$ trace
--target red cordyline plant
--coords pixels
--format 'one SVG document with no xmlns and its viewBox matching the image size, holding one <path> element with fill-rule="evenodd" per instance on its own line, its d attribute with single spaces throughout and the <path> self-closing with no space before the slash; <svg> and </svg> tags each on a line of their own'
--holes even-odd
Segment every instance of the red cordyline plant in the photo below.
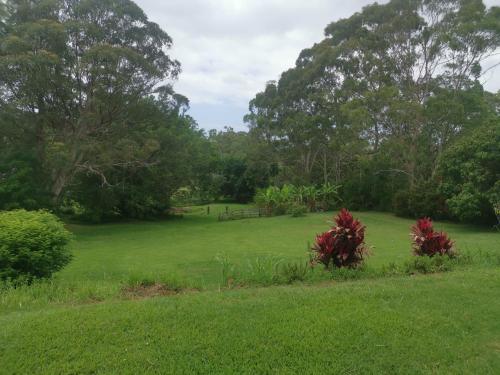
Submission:
<svg viewBox="0 0 500 375">
<path fill-rule="evenodd" d="M 360 221 L 354 219 L 351 213 L 346 209 L 342 209 L 338 215 L 334 218 L 336 226 L 324 233 L 317 236 L 314 246 L 312 248 L 314 255 L 313 263 L 319 262 L 328 267 L 331 263 L 338 268 L 345 267 L 354 268 L 362 263 L 364 256 L 368 254 L 368 249 L 364 242 L 365 228 Z"/>
<path fill-rule="evenodd" d="M 416 225 L 412 226 L 411 230 L 411 234 L 413 245 L 413 251 L 415 255 L 432 257 L 436 255 L 446 255 L 451 256 L 455 255 L 453 247 L 453 243 L 449 238 L 447 234 L 443 232 L 434 232 L 433 225 L 431 218 L 418 219 Z"/>
</svg>

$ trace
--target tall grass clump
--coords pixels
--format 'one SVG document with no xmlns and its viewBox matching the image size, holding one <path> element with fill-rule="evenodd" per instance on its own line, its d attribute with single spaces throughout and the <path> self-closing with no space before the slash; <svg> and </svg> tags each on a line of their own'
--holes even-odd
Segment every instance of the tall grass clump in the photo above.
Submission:
<svg viewBox="0 0 500 375">
<path fill-rule="evenodd" d="M 215 260 L 220 264 L 221 276 L 221 281 L 220 285 L 225 288 L 229 288 L 241 286 L 260 286 L 283 285 L 291 284 L 297 282 L 302 282 L 311 280 L 312 270 L 310 263 L 306 260 L 286 260 L 282 257 L 278 256 L 260 256 L 249 259 L 239 264 L 234 264 L 224 255 L 218 255 Z"/>
</svg>

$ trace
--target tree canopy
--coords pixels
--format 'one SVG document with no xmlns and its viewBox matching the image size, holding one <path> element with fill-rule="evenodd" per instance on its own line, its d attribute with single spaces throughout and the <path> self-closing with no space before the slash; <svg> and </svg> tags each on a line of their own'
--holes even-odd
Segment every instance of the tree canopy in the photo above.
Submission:
<svg viewBox="0 0 500 375">
<path fill-rule="evenodd" d="M 481 84 L 482 62 L 497 52 L 500 45 L 500 7 L 486 8 L 481 0 L 419 0 L 415 1 L 393 0 L 384 5 L 372 4 L 348 18 L 334 22 L 326 27 L 324 40 L 301 52 L 295 67 L 283 73 L 278 82 L 272 82 L 251 101 L 246 119 L 252 132 L 258 133 L 267 142 L 275 160 L 279 161 L 283 178 L 288 181 L 311 182 L 331 181 L 342 184 L 344 197 L 353 208 L 369 208 L 390 209 L 397 192 L 404 191 L 407 195 L 418 194 L 422 190 L 436 190 L 441 177 L 438 166 L 444 152 L 462 137 L 479 127 L 499 127 L 498 108 L 492 105 L 491 94 L 485 92 Z M 422 210 L 411 210 L 416 215 L 423 214 Z M 430 215 L 435 209 L 423 209 Z"/>
<path fill-rule="evenodd" d="M 4 31 L 0 41 L 0 119 L 1 139 L 0 163 L 2 183 L 0 194 L 4 206 L 60 206 L 65 199 L 82 203 L 92 211 L 139 216 L 166 208 L 170 192 L 189 180 L 191 168 L 203 137 L 192 118 L 186 115 L 189 100 L 173 91 L 171 84 L 180 71 L 180 64 L 166 53 L 173 43 L 169 35 L 147 17 L 132 0 L 63 0 L 35 1 L 9 0 L 6 4 Z"/>
<path fill-rule="evenodd" d="M 500 51 L 500 7 L 487 8 L 481 0 L 392 0 L 385 4 L 374 3 L 347 18 L 326 25 L 324 39 L 301 52 L 294 67 L 284 72 L 278 81 L 272 81 L 252 99 L 245 117 L 249 132 L 237 132 L 230 128 L 204 133 L 188 113 L 189 100 L 172 89 L 182 67 L 168 54 L 173 42 L 169 35 L 149 19 L 132 0 L 8 0 L 0 4 L 0 209 L 27 208 L 50 208 L 92 220 L 122 217 L 144 218 L 165 215 L 176 192 L 191 192 L 199 202 L 227 198 L 242 202 L 252 201 L 257 189 L 273 185 L 340 185 L 343 204 L 349 208 L 390 210 L 403 215 L 437 217 L 487 222 L 493 219 L 493 206 L 498 203 L 499 158 L 500 94 L 486 92 L 481 84 L 484 73 L 482 62 Z"/>
</svg>

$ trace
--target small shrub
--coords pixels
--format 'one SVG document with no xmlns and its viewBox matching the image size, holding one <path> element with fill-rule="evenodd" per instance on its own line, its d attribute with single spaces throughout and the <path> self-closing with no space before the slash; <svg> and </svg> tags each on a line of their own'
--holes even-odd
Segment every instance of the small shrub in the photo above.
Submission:
<svg viewBox="0 0 500 375">
<path fill-rule="evenodd" d="M 305 205 L 299 204 L 293 204 L 288 210 L 288 214 L 289 214 L 293 217 L 298 218 L 296 217 L 301 217 L 305 216 L 307 212 L 307 208 Z"/>
<path fill-rule="evenodd" d="M 312 250 L 315 254 L 314 261 L 323 263 L 327 268 L 331 262 L 337 268 L 345 267 L 354 268 L 362 264 L 364 257 L 368 253 L 368 249 L 364 242 L 365 228 L 360 221 L 354 219 L 351 213 L 346 209 L 342 209 L 340 213 L 334 218 L 336 225 L 330 230 L 318 236 Z"/>
<path fill-rule="evenodd" d="M 276 256 L 261 256 L 250 259 L 242 264 L 236 265 L 230 262 L 225 255 L 218 255 L 216 258 L 221 267 L 221 287 L 227 288 L 247 286 L 258 286 L 285 285 L 300 281 L 305 281 L 310 279 L 312 269 L 309 261 L 285 261 L 282 257 Z"/>
<path fill-rule="evenodd" d="M 63 268 L 72 259 L 67 247 L 70 240 L 70 234 L 64 227 L 61 221 L 54 215 L 46 211 L 33 211 L 18 210 L 0 213 L 0 280 L 16 280 L 31 283 L 34 278 L 49 278 L 55 272 Z"/>
<path fill-rule="evenodd" d="M 411 234 L 413 245 L 413 251 L 416 256 L 427 256 L 432 257 L 436 255 L 443 255 L 454 256 L 453 243 L 444 232 L 434 232 L 433 225 L 431 219 L 427 218 L 423 218 L 418 220 L 416 224 L 410 229 L 412 230 Z"/>
</svg>

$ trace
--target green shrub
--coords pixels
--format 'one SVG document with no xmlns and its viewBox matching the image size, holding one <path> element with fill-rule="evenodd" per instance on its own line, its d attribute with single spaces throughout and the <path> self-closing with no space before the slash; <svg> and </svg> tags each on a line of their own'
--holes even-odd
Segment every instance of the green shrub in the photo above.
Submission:
<svg viewBox="0 0 500 375">
<path fill-rule="evenodd" d="M 463 222 L 495 224 L 496 218 L 492 204 L 500 198 L 500 171 L 499 167 L 500 153 L 500 127 L 495 121 L 476 128 L 471 133 L 466 133 L 456 142 L 444 152 L 439 161 L 440 192 L 446 197 L 450 213 L 454 217 Z"/>
<path fill-rule="evenodd" d="M 281 187 L 271 186 L 265 189 L 259 189 L 254 199 L 255 203 L 260 207 L 277 216 L 289 213 L 293 215 L 291 211 L 297 209 L 302 212 L 302 205 L 306 211 L 313 212 L 320 210 L 327 210 L 336 206 L 341 200 L 338 192 L 340 187 L 336 185 L 324 184 L 319 187 L 313 186 L 296 186 L 288 184 Z M 300 213 L 296 216 L 303 216 Z"/>
<path fill-rule="evenodd" d="M 288 214 L 292 216 L 293 217 L 301 217 L 305 216 L 307 212 L 307 208 L 305 205 L 299 204 L 294 204 L 288 208 Z"/>
<path fill-rule="evenodd" d="M 230 262 L 226 255 L 219 255 L 215 258 L 221 268 L 221 287 L 230 288 L 238 286 L 256 286 L 287 285 L 296 282 L 302 282 L 310 280 L 313 270 L 309 261 L 285 261 L 282 257 L 276 256 L 261 256 L 249 259 L 247 261 L 237 265 Z"/>
<path fill-rule="evenodd" d="M 37 278 L 48 278 L 55 272 L 63 268 L 70 261 L 71 256 L 67 247 L 70 240 L 70 234 L 64 227 L 61 221 L 54 215 L 46 211 L 34 211 L 17 210 L 0 213 L 0 279 L 23 281 L 30 283 Z"/>
</svg>

